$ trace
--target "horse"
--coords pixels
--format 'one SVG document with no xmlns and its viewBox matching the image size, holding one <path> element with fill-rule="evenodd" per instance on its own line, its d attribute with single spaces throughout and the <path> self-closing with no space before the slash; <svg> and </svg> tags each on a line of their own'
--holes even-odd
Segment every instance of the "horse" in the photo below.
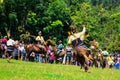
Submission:
<svg viewBox="0 0 120 80">
<path fill-rule="evenodd" d="M 57 53 L 57 48 L 54 48 L 55 62 L 57 64 L 58 62 L 60 62 L 62 63 L 65 64 L 66 50 L 64 49 L 60 53 Z M 62 59 L 61 58 L 62 58 Z M 61 60 L 60 59 L 61 59 Z M 62 60 L 62 61 L 61 61 Z"/>
<path fill-rule="evenodd" d="M 47 50 L 47 46 L 51 45 L 54 46 L 53 42 L 49 39 L 44 43 L 46 44 L 39 47 L 38 44 L 26 44 L 25 46 L 25 50 L 27 54 L 27 58 L 31 61 L 31 59 L 29 58 L 33 57 L 34 59 L 35 55 L 36 54 L 41 54 L 41 57 L 44 58 L 45 58 L 45 63 L 47 60 L 46 61 Z M 33 56 L 31 56 L 29 55 L 33 52 L 34 53 Z"/>
<path fill-rule="evenodd" d="M 96 66 L 94 67 L 99 67 L 103 66 L 103 57 L 102 52 L 99 48 L 98 42 L 95 40 L 91 41 L 90 42 L 90 47 L 92 54 L 93 60 L 92 58 L 93 64 L 94 65 Z"/>
<path fill-rule="evenodd" d="M 82 34 L 80 33 L 76 33 L 74 34 L 69 36 L 69 41 L 67 42 L 70 42 L 72 44 L 74 52 L 73 57 L 73 59 L 81 64 L 81 68 L 84 67 L 85 71 L 88 72 L 89 72 L 89 65 L 88 65 L 90 61 L 92 58 L 93 57 L 90 57 L 91 52 L 89 52 L 91 51 L 87 49 L 83 44 L 81 40 L 83 40 L 79 37 L 87 37 L 87 35 L 86 34 L 82 36 L 77 37 L 77 35 L 81 34 L 80 35 Z M 74 40 L 74 38 L 75 38 L 75 39 Z"/>
<path fill-rule="evenodd" d="M 33 61 L 35 59 L 32 59 L 36 56 L 35 55 L 37 52 L 38 54 L 42 54 L 42 57 L 45 57 L 46 53 L 46 48 L 44 46 L 38 47 L 37 44 L 25 44 L 25 50 L 27 54 L 27 57 L 29 61 Z M 33 54 L 31 55 L 32 52 L 35 53 L 35 54 Z"/>
<path fill-rule="evenodd" d="M 56 57 L 54 55 L 56 52 L 56 47 L 55 49 L 56 44 L 50 39 L 49 39 L 45 42 L 45 46 L 47 50 L 46 59 L 46 61 L 50 62 L 51 60 L 51 55 L 52 53 L 52 58 L 53 62 L 52 62 L 53 64 L 54 60 L 53 58 Z"/>
<path fill-rule="evenodd" d="M 90 69 L 89 68 L 88 66 L 91 59 L 92 61 L 91 52 L 90 50 L 85 48 L 86 47 L 81 46 L 77 46 L 73 48 L 74 50 L 73 56 L 73 60 L 74 60 L 79 63 L 80 63 L 81 69 L 84 68 L 86 72 Z"/>
<path fill-rule="evenodd" d="M 63 58 L 64 62 L 63 63 L 65 63 L 65 54 L 66 54 L 66 51 L 64 50 L 61 51 L 59 54 L 57 52 L 58 51 L 57 44 L 53 43 L 52 40 L 49 39 L 46 41 L 46 47 L 48 47 L 50 45 L 52 47 L 52 51 L 54 53 L 54 57 L 55 57 L 55 63 L 58 63 L 60 61 L 59 59 L 61 58 Z M 47 54 L 49 58 L 49 53 Z M 63 57 L 64 57 L 64 58 Z"/>
</svg>

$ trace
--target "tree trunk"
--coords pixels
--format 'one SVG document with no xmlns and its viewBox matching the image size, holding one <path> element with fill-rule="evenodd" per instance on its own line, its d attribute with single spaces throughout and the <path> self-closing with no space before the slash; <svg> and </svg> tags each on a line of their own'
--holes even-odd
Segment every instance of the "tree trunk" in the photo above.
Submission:
<svg viewBox="0 0 120 80">
<path fill-rule="evenodd" d="M 8 31 L 8 28 L 5 28 L 5 29 L 8 39 L 11 35 L 11 30 L 9 29 Z"/>
</svg>

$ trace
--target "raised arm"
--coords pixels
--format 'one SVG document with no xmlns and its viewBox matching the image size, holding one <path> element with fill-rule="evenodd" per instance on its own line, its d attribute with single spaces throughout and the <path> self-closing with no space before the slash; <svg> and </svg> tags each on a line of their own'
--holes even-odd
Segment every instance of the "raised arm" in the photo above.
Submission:
<svg viewBox="0 0 120 80">
<path fill-rule="evenodd" d="M 81 25 L 83 26 L 83 30 L 82 30 L 81 34 L 85 34 L 86 30 L 86 26 L 85 25 Z"/>
</svg>

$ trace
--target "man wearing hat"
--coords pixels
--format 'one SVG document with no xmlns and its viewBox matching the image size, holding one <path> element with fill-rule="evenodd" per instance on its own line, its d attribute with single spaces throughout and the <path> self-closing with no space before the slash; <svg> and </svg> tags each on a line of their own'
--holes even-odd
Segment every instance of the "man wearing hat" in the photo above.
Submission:
<svg viewBox="0 0 120 80">
<path fill-rule="evenodd" d="M 38 35 L 36 38 L 36 42 L 37 40 L 38 44 L 43 45 L 45 44 L 44 38 L 43 38 L 41 30 L 40 32 L 39 30 Z"/>
</svg>

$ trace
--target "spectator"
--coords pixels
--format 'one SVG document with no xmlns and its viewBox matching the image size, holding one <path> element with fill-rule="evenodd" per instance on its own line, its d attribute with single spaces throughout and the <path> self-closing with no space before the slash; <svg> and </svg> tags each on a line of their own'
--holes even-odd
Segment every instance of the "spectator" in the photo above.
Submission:
<svg viewBox="0 0 120 80">
<path fill-rule="evenodd" d="M 67 59 L 66 64 L 70 64 L 72 61 L 72 54 L 73 56 L 72 48 L 69 44 L 66 48 L 66 61 Z"/>
<path fill-rule="evenodd" d="M 55 56 L 54 55 L 54 51 L 52 49 L 50 53 L 50 57 L 49 61 L 51 64 L 54 63 Z"/>
<path fill-rule="evenodd" d="M 25 60 L 26 52 L 24 46 L 24 44 L 22 43 L 20 43 L 18 48 L 19 50 L 20 56 L 21 54 L 20 58 L 21 60 Z"/>
<path fill-rule="evenodd" d="M 111 53 L 107 58 L 107 60 L 108 68 L 109 68 L 113 67 L 114 63 L 114 58 Z"/>
<path fill-rule="evenodd" d="M 2 57 L 5 58 L 6 58 L 7 45 L 7 36 L 3 36 L 5 37 L 2 39 L 1 38 L 2 44 L 1 43 L 2 46 L 4 51 Z"/>
<path fill-rule="evenodd" d="M 10 37 L 8 41 L 7 42 L 7 47 L 8 59 L 7 61 L 10 62 L 11 58 L 12 58 L 13 54 L 12 54 L 14 49 L 14 45 L 15 41 Z"/>
<path fill-rule="evenodd" d="M 120 53 L 116 59 L 115 58 L 114 68 L 116 69 L 120 69 Z"/>
<path fill-rule="evenodd" d="M 64 47 L 64 45 L 63 45 L 61 40 L 59 40 L 58 49 L 57 54 L 59 54 L 63 51 Z"/>
<path fill-rule="evenodd" d="M 102 52 L 103 56 L 106 58 L 109 54 L 106 48 L 104 48 L 104 50 Z"/>
</svg>

